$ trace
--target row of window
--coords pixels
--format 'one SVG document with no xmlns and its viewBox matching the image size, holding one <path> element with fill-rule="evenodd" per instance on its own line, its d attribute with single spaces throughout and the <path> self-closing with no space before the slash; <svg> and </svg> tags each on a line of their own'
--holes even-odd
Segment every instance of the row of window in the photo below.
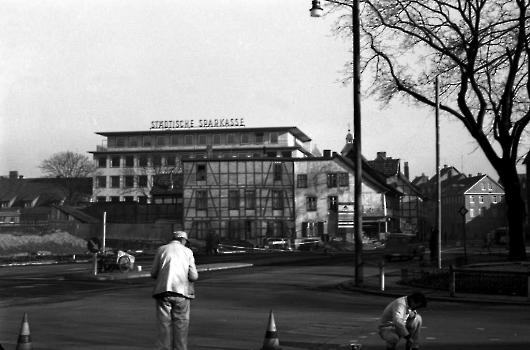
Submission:
<svg viewBox="0 0 530 350">
<path fill-rule="evenodd" d="M 193 154 L 181 154 L 180 156 L 170 155 L 147 155 L 135 156 L 131 155 L 125 156 L 115 155 L 107 157 L 108 156 L 99 156 L 98 159 L 97 164 L 99 168 L 106 168 L 108 160 L 111 168 L 125 167 L 129 168 L 138 167 L 158 167 L 162 166 L 173 167 L 177 164 L 180 158 L 184 159 L 193 158 L 205 158 L 207 157 L 206 153 L 195 153 Z M 292 151 L 266 151 L 265 153 L 259 152 L 214 152 L 208 157 L 215 158 L 247 158 L 251 157 L 255 158 L 268 157 L 275 157 L 292 158 Z"/>
<path fill-rule="evenodd" d="M 266 137 L 265 133 L 247 133 L 233 134 L 200 134 L 196 135 L 192 134 L 184 135 L 149 135 L 141 136 L 119 137 L 115 137 L 115 148 L 122 148 L 151 147 L 156 145 L 157 147 L 172 146 L 216 145 L 255 144 L 262 144 L 266 141 Z M 278 133 L 268 133 L 268 142 L 271 144 L 276 144 L 280 141 Z"/>
<path fill-rule="evenodd" d="M 138 175 L 136 176 L 132 175 L 123 176 L 123 184 L 120 184 L 121 176 L 110 176 L 110 181 L 109 188 L 130 188 L 139 187 L 141 188 L 148 187 L 148 175 Z M 107 188 L 107 176 L 96 176 L 96 188 Z"/>
<path fill-rule="evenodd" d="M 349 173 L 345 172 L 338 173 L 327 173 L 327 186 L 330 188 L 340 186 L 338 187 L 349 186 Z M 307 174 L 301 174 L 297 176 L 297 188 L 307 188 L 308 186 L 307 180 L 308 182 Z"/>
<path fill-rule="evenodd" d="M 497 195 L 492 195 L 491 198 L 492 203 L 498 203 L 498 199 Z M 484 197 L 483 195 L 479 195 L 478 198 L 478 203 L 484 203 Z M 471 195 L 470 197 L 469 195 L 470 201 L 470 203 L 475 203 L 475 199 L 473 195 Z M 500 200 L 502 203 L 503 197 L 503 195 L 500 195 Z"/>
<path fill-rule="evenodd" d="M 241 209 L 240 190 L 230 190 L 228 193 L 228 208 L 232 210 L 237 210 Z M 196 190 L 196 209 L 201 210 L 206 210 L 208 207 L 208 190 Z M 250 210 L 256 209 L 256 190 L 244 190 L 244 208 Z M 284 209 L 283 192 L 282 190 L 272 190 L 272 209 L 276 210 L 280 210 Z M 317 197 L 309 196 L 306 199 L 306 211 L 317 211 Z M 328 196 L 328 210 L 333 211 L 338 211 L 338 196 Z"/>
</svg>

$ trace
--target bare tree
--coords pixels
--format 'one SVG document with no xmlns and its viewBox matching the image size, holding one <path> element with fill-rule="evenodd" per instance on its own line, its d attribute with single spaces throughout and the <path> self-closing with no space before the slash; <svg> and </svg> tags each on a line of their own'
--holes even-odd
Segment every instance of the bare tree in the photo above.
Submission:
<svg viewBox="0 0 530 350">
<path fill-rule="evenodd" d="M 526 150 L 521 150 L 520 144 L 530 119 L 529 44 L 529 2 L 525 0 L 457 0 L 452 1 L 430 0 L 362 0 L 361 22 L 363 38 L 362 54 L 364 79 L 370 72 L 373 83 L 368 85 L 367 92 L 378 96 L 385 104 L 398 95 L 418 104 L 436 107 L 434 83 L 437 76 L 440 80 L 440 110 L 460 121 L 482 150 L 491 164 L 497 172 L 504 187 L 509 229 L 509 257 L 513 260 L 526 259 L 524 231 L 525 206 L 521 193 L 521 185 L 516 167 L 517 163 Z M 338 34 L 351 35 L 351 18 L 344 12 L 334 27 Z M 332 10 L 340 11 L 346 6 L 351 6 L 353 0 L 343 1 L 332 1 Z"/>
<path fill-rule="evenodd" d="M 87 157 L 87 156 L 69 151 L 61 152 L 53 154 L 50 158 L 43 160 L 38 167 L 45 175 L 47 177 L 76 178 L 82 178 L 91 177 L 95 172 L 96 168 L 92 160 Z"/>
<path fill-rule="evenodd" d="M 63 197 L 63 203 L 70 205 L 79 203 L 84 197 L 91 195 L 92 189 L 92 176 L 96 175 L 96 168 L 93 162 L 87 156 L 69 151 L 54 153 L 50 158 L 43 160 L 38 167 L 48 178 L 56 178 L 56 181 L 48 182 L 55 185 L 57 190 L 61 192 Z"/>
</svg>

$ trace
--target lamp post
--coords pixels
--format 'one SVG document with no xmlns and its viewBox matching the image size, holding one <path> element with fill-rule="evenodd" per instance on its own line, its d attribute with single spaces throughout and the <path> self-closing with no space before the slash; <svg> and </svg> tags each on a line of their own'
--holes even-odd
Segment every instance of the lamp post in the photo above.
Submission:
<svg viewBox="0 0 530 350">
<path fill-rule="evenodd" d="M 359 9 L 359 0 L 352 0 L 351 4 L 341 3 L 329 0 L 324 0 L 330 2 L 340 4 L 351 7 L 352 12 L 353 54 L 353 122 L 354 130 L 353 139 L 354 163 L 355 167 L 354 182 L 354 232 L 355 252 L 356 256 L 355 261 L 355 285 L 361 288 L 363 284 L 362 229 L 362 180 L 361 135 L 361 112 L 360 89 L 360 32 Z M 320 6 L 320 1 L 313 0 L 310 12 L 312 17 L 321 17 L 323 14 L 323 10 Z"/>
</svg>

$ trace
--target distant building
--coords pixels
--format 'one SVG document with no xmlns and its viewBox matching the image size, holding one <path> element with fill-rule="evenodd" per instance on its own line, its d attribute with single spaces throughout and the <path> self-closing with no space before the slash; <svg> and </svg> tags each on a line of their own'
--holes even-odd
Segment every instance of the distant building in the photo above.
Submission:
<svg viewBox="0 0 530 350">
<path fill-rule="evenodd" d="M 66 203 L 73 205 L 83 206 L 90 202 L 92 194 L 92 178 L 24 178 L 19 176 L 17 172 L 11 172 L 10 178 L 0 178 L 0 226 L 18 225 L 29 226 L 38 226 L 47 225 L 49 221 L 53 206 Z"/>
<path fill-rule="evenodd" d="M 506 226 L 506 209 L 504 199 L 504 189 L 500 184 L 487 175 L 479 173 L 475 176 L 462 174 L 453 167 L 444 166 L 441 170 L 441 216 L 442 240 L 483 239 L 486 233 L 497 228 Z M 436 189 L 436 175 L 427 182 L 415 181 L 425 197 L 430 198 L 428 202 L 428 208 L 431 215 L 432 228 L 436 228 L 434 223 L 437 200 Z"/>
<path fill-rule="evenodd" d="M 368 161 L 369 165 L 378 172 L 383 175 L 386 180 L 387 185 L 391 186 L 399 190 L 403 194 L 400 198 L 399 203 L 399 226 L 397 228 L 401 232 L 415 234 L 422 240 L 428 239 L 428 231 L 426 228 L 427 215 L 423 195 L 415 185 L 410 182 L 409 177 L 409 171 L 408 162 L 405 162 L 404 173 L 401 170 L 401 163 L 400 159 L 396 159 L 387 156 L 386 152 L 378 152 L 377 156 L 374 160 Z"/>
<path fill-rule="evenodd" d="M 285 158 L 312 157 L 311 139 L 296 127 L 247 128 L 243 127 L 209 127 L 222 124 L 213 122 L 207 123 L 200 121 L 194 124 L 187 121 L 180 126 L 179 121 L 153 122 L 152 130 L 124 132 L 98 132 L 97 134 L 105 137 L 104 146 L 97 146 L 96 151 L 91 152 L 98 169 L 94 181 L 94 197 L 97 202 L 107 202 L 133 201 L 141 203 L 153 202 L 158 198 L 161 203 L 174 203 L 182 199 L 181 186 L 183 179 L 178 176 L 182 173 L 181 160 L 211 158 L 219 159 L 248 158 Z"/>
</svg>

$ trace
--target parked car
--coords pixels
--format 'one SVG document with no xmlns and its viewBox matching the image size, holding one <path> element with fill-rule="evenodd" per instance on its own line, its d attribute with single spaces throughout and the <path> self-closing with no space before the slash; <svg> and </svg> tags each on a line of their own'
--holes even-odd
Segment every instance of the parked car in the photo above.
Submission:
<svg viewBox="0 0 530 350">
<path fill-rule="evenodd" d="M 271 237 L 266 239 L 265 238 L 263 248 L 273 249 L 288 250 L 292 250 L 290 243 L 290 238 L 285 238 Z"/>
<path fill-rule="evenodd" d="M 421 258 L 425 251 L 426 250 L 424 245 L 415 235 L 411 234 L 396 233 L 392 233 L 387 236 L 385 247 L 385 253 L 384 255 L 387 260 L 391 260 L 393 258 L 403 258 L 412 259 L 415 257 Z"/>
<path fill-rule="evenodd" d="M 321 239 L 318 237 L 310 237 L 306 238 L 303 238 L 298 247 L 298 250 L 303 251 L 311 251 L 319 249 L 322 243 Z"/>
</svg>

